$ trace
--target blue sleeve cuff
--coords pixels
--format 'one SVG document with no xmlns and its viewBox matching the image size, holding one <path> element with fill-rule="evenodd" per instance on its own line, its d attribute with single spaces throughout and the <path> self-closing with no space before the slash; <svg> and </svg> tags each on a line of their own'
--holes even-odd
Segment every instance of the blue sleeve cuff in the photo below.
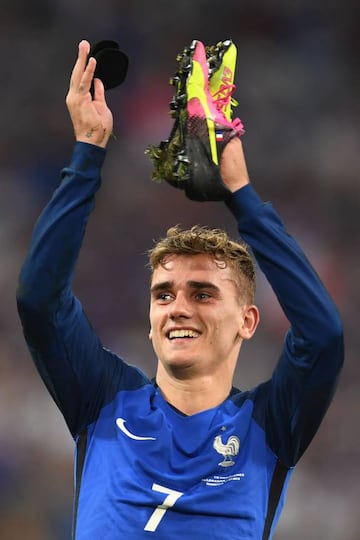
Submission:
<svg viewBox="0 0 360 540">
<path fill-rule="evenodd" d="M 99 173 L 104 162 L 106 154 L 106 149 L 98 146 L 82 142 L 76 142 L 74 148 L 71 160 L 69 166 L 69 168 L 76 172 L 80 172 L 83 174 L 91 173 L 92 176 L 96 170 Z"/>
<path fill-rule="evenodd" d="M 264 203 L 251 184 L 247 184 L 247 185 L 234 192 L 226 201 L 226 204 L 235 217 L 239 221 L 241 217 L 244 217 L 249 214 L 252 214 L 257 211 L 264 206 Z"/>
</svg>

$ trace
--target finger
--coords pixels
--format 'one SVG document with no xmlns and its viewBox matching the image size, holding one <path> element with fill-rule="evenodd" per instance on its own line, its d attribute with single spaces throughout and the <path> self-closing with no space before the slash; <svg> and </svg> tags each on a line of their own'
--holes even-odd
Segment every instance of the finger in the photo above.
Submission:
<svg viewBox="0 0 360 540">
<path fill-rule="evenodd" d="M 105 101 L 105 91 L 103 83 L 100 78 L 95 78 L 94 81 L 94 99 L 97 101 Z"/>
<path fill-rule="evenodd" d="M 78 56 L 71 75 L 70 84 L 70 88 L 77 88 L 83 75 L 87 63 L 87 59 L 90 49 L 90 44 L 86 40 L 82 40 L 78 46 Z"/>
<path fill-rule="evenodd" d="M 83 73 L 81 78 L 79 82 L 79 85 L 74 87 L 76 93 L 81 94 L 88 93 L 90 90 L 91 84 L 93 80 L 94 75 L 96 66 L 96 62 L 95 58 L 91 57 L 89 60 L 85 70 Z"/>
</svg>

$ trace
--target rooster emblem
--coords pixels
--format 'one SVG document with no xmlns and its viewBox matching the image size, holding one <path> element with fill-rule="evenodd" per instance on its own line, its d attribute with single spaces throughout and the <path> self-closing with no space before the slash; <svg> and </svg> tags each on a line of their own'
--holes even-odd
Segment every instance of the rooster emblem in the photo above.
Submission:
<svg viewBox="0 0 360 540">
<path fill-rule="evenodd" d="M 219 466 L 226 467 L 231 466 L 235 463 L 232 458 L 239 453 L 240 445 L 240 441 L 238 437 L 233 435 L 228 438 L 226 444 L 223 443 L 220 434 L 214 438 L 213 446 L 216 451 L 223 456 L 224 459 L 218 463 Z"/>
</svg>

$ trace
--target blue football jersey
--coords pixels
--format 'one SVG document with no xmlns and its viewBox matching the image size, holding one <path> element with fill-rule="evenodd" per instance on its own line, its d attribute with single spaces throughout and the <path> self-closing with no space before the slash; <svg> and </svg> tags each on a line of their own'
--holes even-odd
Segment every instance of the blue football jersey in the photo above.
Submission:
<svg viewBox="0 0 360 540">
<path fill-rule="evenodd" d="M 263 408 L 267 398 L 266 388 L 248 393 L 234 392 L 224 403 L 217 407 L 191 416 L 184 416 L 164 401 L 160 390 L 150 382 L 145 383 L 132 367 L 127 367 L 127 377 L 137 379 L 140 386 L 131 390 L 120 390 L 111 402 L 102 409 L 98 417 L 82 434 L 83 442 L 78 445 L 79 481 L 81 485 L 77 516 L 77 539 L 114 538 L 183 538 L 263 538 L 265 523 L 268 527 L 266 538 L 277 520 L 283 501 L 286 483 L 292 469 L 283 465 L 268 445 L 264 428 L 254 417 L 264 415 Z M 269 504 L 270 493 L 273 505 Z"/>
<path fill-rule="evenodd" d="M 75 494 L 73 538 L 77 540 L 153 539 L 266 540 L 271 539 L 282 508 L 289 478 L 296 464 L 316 432 L 333 396 L 343 360 L 342 325 L 336 308 L 317 275 L 271 205 L 262 201 L 250 184 L 233 194 L 228 204 L 238 223 L 239 233 L 251 248 L 258 263 L 271 285 L 290 323 L 281 354 L 270 379 L 249 391 L 233 390 L 226 400 L 216 407 L 187 417 L 165 401 L 157 384 L 104 346 L 94 331 L 72 289 L 73 274 L 89 216 L 94 206 L 95 195 L 101 184 L 100 173 L 105 154 L 102 148 L 77 142 L 70 166 L 63 170 L 60 184 L 36 224 L 29 251 L 20 275 L 17 300 L 25 338 L 40 375 L 62 413 L 76 444 L 75 463 Z"/>
</svg>

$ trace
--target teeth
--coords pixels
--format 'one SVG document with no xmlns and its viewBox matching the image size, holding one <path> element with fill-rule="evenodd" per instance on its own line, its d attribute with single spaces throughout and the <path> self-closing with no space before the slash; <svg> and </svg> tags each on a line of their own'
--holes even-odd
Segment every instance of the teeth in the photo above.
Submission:
<svg viewBox="0 0 360 540">
<path fill-rule="evenodd" d="M 170 339 L 178 338 L 182 338 L 186 337 L 195 338 L 199 336 L 200 335 L 196 332 L 191 330 L 183 329 L 181 330 L 176 330 L 170 331 L 169 336 Z"/>
</svg>

